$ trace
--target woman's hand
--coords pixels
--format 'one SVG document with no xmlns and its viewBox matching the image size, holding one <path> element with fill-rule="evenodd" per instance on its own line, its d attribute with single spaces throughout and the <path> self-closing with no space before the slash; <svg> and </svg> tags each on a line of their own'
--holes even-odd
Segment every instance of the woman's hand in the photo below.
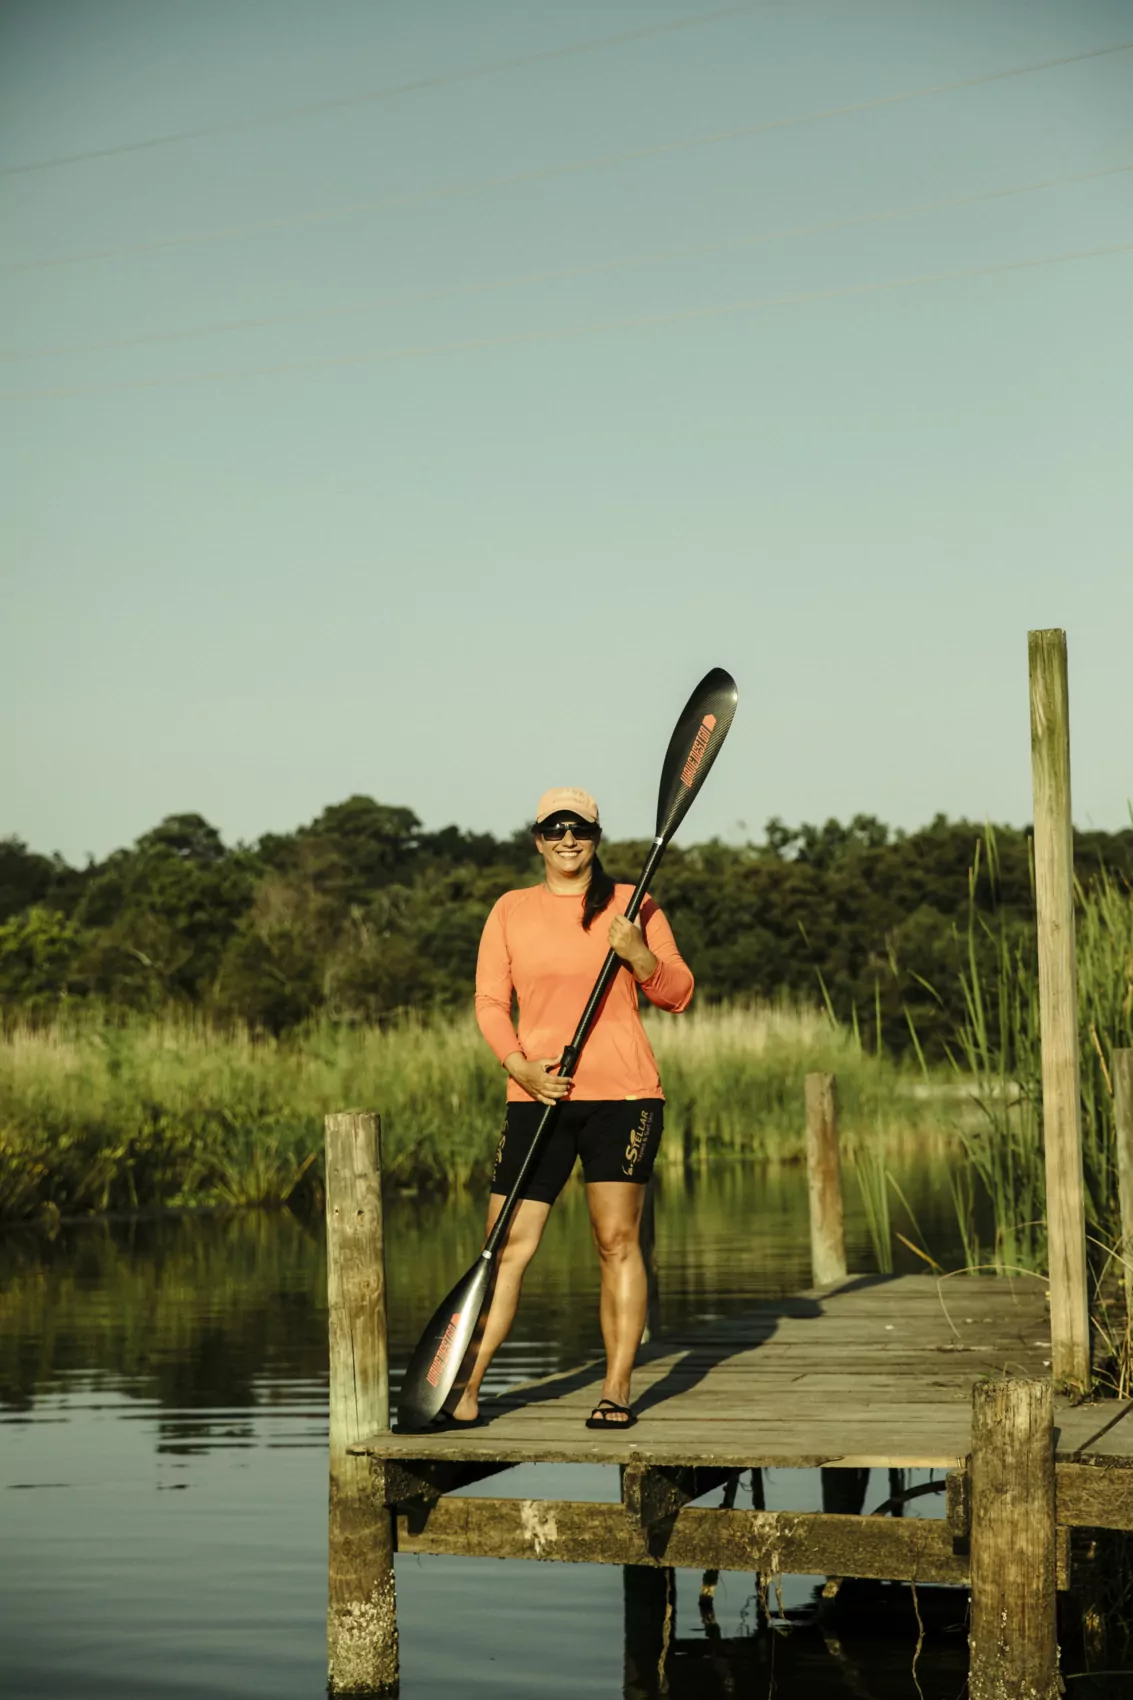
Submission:
<svg viewBox="0 0 1133 1700">
<path fill-rule="evenodd" d="M 532 1097 L 543 1104 L 553 1104 L 568 1096 L 572 1085 L 572 1080 L 554 1074 L 562 1062 L 562 1055 L 552 1058 L 528 1059 L 519 1050 L 505 1058 L 504 1065 L 508 1073 Z"/>
<path fill-rule="evenodd" d="M 622 960 L 628 964 L 639 983 L 648 980 L 657 968 L 657 960 L 645 942 L 640 920 L 631 923 L 624 915 L 617 915 L 611 921 L 608 938 L 610 946 Z"/>
</svg>

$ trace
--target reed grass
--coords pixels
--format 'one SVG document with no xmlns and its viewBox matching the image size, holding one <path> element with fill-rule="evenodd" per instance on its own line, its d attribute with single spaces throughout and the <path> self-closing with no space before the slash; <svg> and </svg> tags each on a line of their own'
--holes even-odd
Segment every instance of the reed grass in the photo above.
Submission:
<svg viewBox="0 0 1133 1700">
<path fill-rule="evenodd" d="M 857 1143 L 853 1153 L 854 1167 L 868 1232 L 879 1272 L 888 1275 L 893 1271 L 893 1236 L 890 1201 L 891 1179 L 885 1152 L 872 1141 Z"/>
<path fill-rule="evenodd" d="M 87 1013 L 45 1029 L 14 1030 L 0 1046 L 0 1217 L 15 1218 L 189 1204 L 276 1204 L 319 1182 L 324 1113 L 349 1106 L 374 1107 L 382 1116 L 384 1165 L 392 1185 L 442 1190 L 482 1182 L 489 1170 L 503 1115 L 504 1079 L 470 1017 L 452 1021 L 411 1015 L 386 1028 L 319 1025 L 276 1041 L 183 1018 L 112 1020 Z M 677 1018 L 652 1013 L 648 1019 L 667 1094 L 667 1130 L 661 1158 L 669 1166 L 703 1163 L 718 1155 L 793 1160 L 803 1151 L 803 1075 L 813 1068 L 838 1074 L 843 1125 L 852 1140 L 923 1136 L 942 1121 L 939 1107 L 914 1096 L 912 1073 L 884 1058 L 865 1055 L 853 1034 L 817 1010 L 778 1005 L 709 1009 Z"/>
<path fill-rule="evenodd" d="M 1038 979 L 1033 929 L 999 930 L 978 916 L 973 900 L 969 911 L 967 965 L 961 976 L 965 1015 L 951 1052 L 952 1067 L 967 1084 L 979 1116 L 957 1129 L 968 1165 L 953 1177 L 953 1195 L 968 1264 L 1040 1270 L 1046 1263 L 1045 1184 L 1042 1123 L 1041 1046 Z M 1087 889 L 1078 888 L 1076 927 L 1084 1189 L 1088 1234 L 1101 1252 L 1120 1243 L 1118 1212 L 1111 1059 L 1115 1049 L 1133 1045 L 1133 890 L 1102 871 Z M 991 1217 L 993 1243 L 982 1243 L 979 1223 Z M 990 833 L 986 846 L 994 878 L 995 840 Z M 979 854 L 970 877 L 972 892 L 979 874 Z"/>
</svg>

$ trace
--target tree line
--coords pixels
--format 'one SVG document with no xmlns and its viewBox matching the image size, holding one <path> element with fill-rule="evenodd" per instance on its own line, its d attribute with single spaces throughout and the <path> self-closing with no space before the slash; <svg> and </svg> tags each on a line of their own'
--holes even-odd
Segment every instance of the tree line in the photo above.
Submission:
<svg viewBox="0 0 1133 1700">
<path fill-rule="evenodd" d="M 429 833 L 411 810 L 354 795 L 296 831 L 231 846 L 198 814 L 171 815 L 131 846 L 81 868 L 31 850 L 17 838 L 0 839 L 0 1011 L 6 1023 L 50 1020 L 77 1003 L 93 1001 L 110 1011 L 158 1012 L 174 1006 L 279 1035 L 318 1016 L 354 1022 L 382 1021 L 405 1009 L 465 1006 L 472 995 L 477 944 L 488 909 L 503 890 L 538 880 L 542 869 L 525 829 L 504 839 L 451 826 Z M 861 814 L 849 822 L 791 827 L 772 819 L 761 843 L 672 845 L 654 886 L 706 1000 L 789 997 L 825 1000 L 839 1019 L 858 1021 L 866 1041 L 902 1051 L 916 1038 L 928 1054 L 940 1054 L 963 1015 L 962 977 L 973 950 L 990 964 L 1003 931 L 1027 938 L 1033 929 L 1032 858 L 1029 832 L 937 817 L 929 826 L 907 834 Z M 1084 832 L 1076 837 L 1077 872 L 1084 887 L 1103 869 L 1127 886 L 1133 878 L 1133 828 L 1116 833 Z M 606 841 L 602 859 L 616 878 L 635 881 L 648 847 L 644 841 Z"/>
</svg>

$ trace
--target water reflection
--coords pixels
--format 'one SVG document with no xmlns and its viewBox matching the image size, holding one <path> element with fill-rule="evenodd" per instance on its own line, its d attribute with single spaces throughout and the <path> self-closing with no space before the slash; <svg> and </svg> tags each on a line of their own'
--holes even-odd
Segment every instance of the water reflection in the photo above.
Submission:
<svg viewBox="0 0 1133 1700">
<path fill-rule="evenodd" d="M 301 1222 L 289 1214 L 248 1213 L 230 1218 L 171 1218 L 67 1227 L 53 1243 L 10 1232 L 0 1245 L 0 1410 L 31 1410 L 37 1398 L 85 1376 L 170 1412 L 170 1440 L 208 1439 L 220 1413 L 259 1408 L 274 1398 L 291 1403 L 290 1382 L 323 1384 L 326 1372 L 325 1261 L 322 1224 Z M 749 1301 L 796 1291 L 808 1282 L 805 1176 L 796 1168 L 760 1169 L 730 1163 L 681 1183 L 664 1176 L 656 1204 L 662 1323 L 667 1329 L 742 1312 Z M 518 1325 L 495 1367 L 496 1386 L 568 1366 L 598 1350 L 597 1275 L 581 1186 L 570 1186 L 553 1213 L 525 1289 Z M 466 1195 L 446 1200 L 396 1195 L 386 1201 L 391 1370 L 395 1380 L 416 1339 L 421 1319 L 464 1269 L 481 1233 L 482 1200 Z M 898 1175 L 934 1253 L 944 1262 L 958 1255 L 943 1158 Z M 852 1267 L 871 1268 L 873 1261 L 865 1220 L 850 1186 L 846 1234 Z M 913 1255 L 899 1247 L 899 1267 L 924 1268 Z"/>
<path fill-rule="evenodd" d="M 725 1635 L 716 1619 L 713 1593 L 700 1589 L 701 1635 L 679 1633 L 678 1598 L 684 1578 L 670 1571 L 627 1568 L 623 1572 L 625 1647 L 623 1700 L 708 1700 L 737 1694 L 799 1696 L 814 1700 L 852 1695 L 877 1699 L 916 1694 L 918 1681 L 923 1700 L 956 1700 L 967 1674 L 967 1648 L 962 1595 L 953 1589 L 920 1589 L 915 1606 L 910 1588 L 891 1584 L 844 1583 L 833 1606 L 817 1598 L 805 1607 L 782 1612 L 756 1582 L 740 1614 L 741 1634 Z"/>
</svg>

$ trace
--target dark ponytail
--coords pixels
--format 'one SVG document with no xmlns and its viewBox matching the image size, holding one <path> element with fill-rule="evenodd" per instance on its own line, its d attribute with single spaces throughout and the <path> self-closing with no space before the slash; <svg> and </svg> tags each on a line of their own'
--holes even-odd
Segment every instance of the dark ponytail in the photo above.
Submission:
<svg viewBox="0 0 1133 1700">
<path fill-rule="evenodd" d="M 588 931 L 596 917 L 602 913 L 615 895 L 615 882 L 604 868 L 596 850 L 591 865 L 591 875 L 585 898 L 582 920 L 583 929 Z"/>
</svg>

